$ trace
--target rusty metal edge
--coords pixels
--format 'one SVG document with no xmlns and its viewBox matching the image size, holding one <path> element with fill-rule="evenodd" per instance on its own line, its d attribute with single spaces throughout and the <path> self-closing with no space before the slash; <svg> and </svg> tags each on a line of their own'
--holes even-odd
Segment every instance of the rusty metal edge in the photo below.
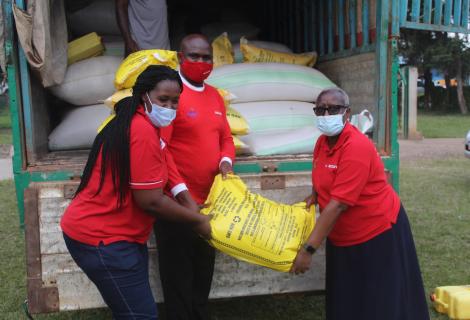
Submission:
<svg viewBox="0 0 470 320">
<path fill-rule="evenodd" d="M 57 287 L 43 287 L 40 245 L 39 225 L 38 206 L 38 190 L 35 188 L 26 188 L 24 192 L 25 218 L 25 233 L 27 286 L 28 306 L 29 312 L 33 314 L 53 312 L 59 311 L 59 296 Z"/>
</svg>

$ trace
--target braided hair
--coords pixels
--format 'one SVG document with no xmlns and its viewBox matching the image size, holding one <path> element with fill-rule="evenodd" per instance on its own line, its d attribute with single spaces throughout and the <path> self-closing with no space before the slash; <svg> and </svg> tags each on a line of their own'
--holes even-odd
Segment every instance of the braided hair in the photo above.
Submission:
<svg viewBox="0 0 470 320">
<path fill-rule="evenodd" d="M 116 103 L 115 108 L 116 115 L 98 134 L 95 139 L 86 164 L 82 177 L 81 182 L 75 194 L 75 197 L 86 188 L 91 177 L 97 159 L 101 150 L 101 160 L 100 181 L 98 189 L 94 196 L 99 194 L 103 186 L 108 165 L 110 166 L 113 186 L 114 190 L 118 192 L 118 207 L 121 207 L 129 189 L 130 175 L 130 128 L 133 117 L 142 101 L 141 100 L 142 95 L 154 89 L 158 83 L 165 80 L 177 81 L 182 91 L 183 85 L 178 73 L 169 67 L 157 65 L 151 65 L 144 70 L 138 77 L 132 91 L 132 96 L 123 99 Z"/>
</svg>

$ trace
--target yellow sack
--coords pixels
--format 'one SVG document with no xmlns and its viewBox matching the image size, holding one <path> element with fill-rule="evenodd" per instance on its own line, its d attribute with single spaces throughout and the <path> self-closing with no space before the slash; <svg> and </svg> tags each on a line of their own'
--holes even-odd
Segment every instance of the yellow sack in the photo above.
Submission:
<svg viewBox="0 0 470 320">
<path fill-rule="evenodd" d="M 251 63 L 260 62 L 265 63 L 270 62 L 292 64 L 301 65 L 311 67 L 316 63 L 317 57 L 317 52 L 312 52 L 299 54 L 289 53 L 283 53 L 271 50 L 256 47 L 248 43 L 248 39 L 242 38 L 240 40 L 240 49 L 243 55 L 243 61 Z"/>
<path fill-rule="evenodd" d="M 233 64 L 234 60 L 234 55 L 231 43 L 226 32 L 225 32 L 213 40 L 212 44 L 213 52 L 213 56 L 214 68 L 227 64 Z"/>
<path fill-rule="evenodd" d="M 67 52 L 68 58 L 68 66 L 76 62 L 93 57 L 97 56 L 102 55 L 105 49 L 101 41 L 101 39 L 96 32 L 92 32 L 68 43 L 68 48 Z"/>
<path fill-rule="evenodd" d="M 246 153 L 248 150 L 248 146 L 236 136 L 232 136 L 235 148 L 236 154 L 239 155 Z"/>
<path fill-rule="evenodd" d="M 249 127 L 248 123 L 240 113 L 234 109 L 230 107 L 228 107 L 226 112 L 227 118 L 231 131 L 232 134 L 242 135 L 246 135 L 249 131 Z"/>
<path fill-rule="evenodd" d="M 232 100 L 233 100 L 237 97 L 235 95 L 228 91 L 224 89 L 217 88 L 218 93 L 220 94 L 223 99 L 225 107 L 228 108 Z"/>
<path fill-rule="evenodd" d="M 128 88 L 130 89 L 123 89 L 116 92 L 112 95 L 103 101 L 105 105 L 112 109 L 114 109 L 114 105 L 118 102 L 124 98 L 132 96 L 132 88 Z"/>
<path fill-rule="evenodd" d="M 279 271 L 288 272 L 292 266 L 293 262 L 300 247 L 308 238 L 315 224 L 315 214 L 313 205 L 309 213 L 305 208 L 306 203 L 300 203 L 293 205 L 288 205 L 277 203 L 250 192 L 239 176 L 229 175 L 225 181 L 219 174 L 215 179 L 206 203 L 210 205 L 200 211 L 205 215 L 214 215 L 210 223 L 212 228 L 212 238 L 209 243 L 219 250 L 240 260 L 270 268 Z"/>
<path fill-rule="evenodd" d="M 121 89 L 133 87 L 138 76 L 143 71 L 150 65 L 164 65 L 176 69 L 178 65 L 177 53 L 175 51 L 161 50 L 141 50 L 130 55 L 122 62 L 116 73 L 114 82 L 116 89 L 120 90 Z"/>
</svg>

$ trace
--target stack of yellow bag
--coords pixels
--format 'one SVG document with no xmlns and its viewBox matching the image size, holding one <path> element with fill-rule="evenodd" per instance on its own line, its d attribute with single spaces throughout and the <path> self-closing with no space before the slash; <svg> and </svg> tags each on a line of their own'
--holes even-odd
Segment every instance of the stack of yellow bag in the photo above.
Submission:
<svg viewBox="0 0 470 320">
<path fill-rule="evenodd" d="M 303 53 L 299 54 L 291 53 L 283 53 L 272 50 L 260 48 L 250 44 L 247 39 L 241 37 L 240 42 L 240 49 L 243 55 L 244 62 L 251 63 L 269 63 L 267 62 L 283 63 L 301 65 L 311 67 L 315 64 L 318 55 L 314 52 Z"/>
<path fill-rule="evenodd" d="M 218 89 L 219 94 L 222 96 L 226 109 L 226 114 L 227 118 L 231 131 L 237 155 L 245 154 L 248 150 L 248 146 L 240 140 L 238 136 L 245 135 L 249 133 L 249 127 L 248 123 L 244 117 L 236 110 L 230 107 L 231 99 L 232 101 L 235 97 L 233 94 L 226 90 L 222 89 Z"/>
<path fill-rule="evenodd" d="M 212 41 L 214 68 L 218 67 L 222 65 L 234 63 L 234 55 L 231 43 L 226 32 L 223 33 Z"/>
<path fill-rule="evenodd" d="M 273 50 L 262 48 L 249 43 L 249 41 L 243 37 L 240 40 L 240 49 L 243 55 L 243 62 L 248 63 L 267 63 L 271 62 L 301 65 L 311 67 L 316 63 L 317 55 L 315 52 L 309 52 L 300 54 L 280 52 Z M 227 33 L 223 33 L 212 42 L 213 51 L 214 67 L 218 67 L 224 65 L 234 63 L 234 54 L 232 46 Z"/>
</svg>

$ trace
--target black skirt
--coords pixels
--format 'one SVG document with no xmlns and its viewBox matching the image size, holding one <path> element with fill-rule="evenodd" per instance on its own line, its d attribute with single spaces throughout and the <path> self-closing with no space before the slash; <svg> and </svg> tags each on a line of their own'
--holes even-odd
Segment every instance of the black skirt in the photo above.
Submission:
<svg viewBox="0 0 470 320">
<path fill-rule="evenodd" d="M 331 242 L 327 240 L 326 253 L 326 308 L 327 320 L 429 320 L 429 316 L 422 279 L 413 239 L 408 219 L 405 210 L 401 207 L 396 223 L 387 231 L 362 244 L 345 247 L 334 246 Z"/>
</svg>

